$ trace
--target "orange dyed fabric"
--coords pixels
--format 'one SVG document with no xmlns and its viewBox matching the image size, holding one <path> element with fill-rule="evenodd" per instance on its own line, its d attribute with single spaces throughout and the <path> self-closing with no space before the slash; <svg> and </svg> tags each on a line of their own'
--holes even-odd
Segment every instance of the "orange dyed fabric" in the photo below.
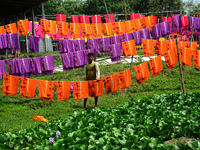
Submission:
<svg viewBox="0 0 200 150">
<path fill-rule="evenodd" d="M 40 21 L 41 28 L 41 32 L 45 34 L 49 32 L 49 20 L 41 18 Z"/>
<path fill-rule="evenodd" d="M 39 80 L 39 92 L 40 100 L 45 100 L 52 101 L 54 93 L 55 81 L 49 81 L 43 80 Z"/>
<path fill-rule="evenodd" d="M 100 37 L 98 38 L 102 37 L 103 33 L 103 31 L 102 24 L 100 23 L 95 23 L 91 25 L 93 26 L 92 27 L 93 33 L 92 33 L 94 37 Z"/>
<path fill-rule="evenodd" d="M 125 33 L 125 23 L 123 22 L 115 22 L 115 31 L 116 35 L 121 35 Z"/>
<path fill-rule="evenodd" d="M 20 93 L 22 96 L 22 98 L 28 97 L 35 98 L 36 95 L 37 81 L 36 79 L 32 79 L 21 77 L 21 80 Z"/>
<path fill-rule="evenodd" d="M 128 21 L 123 22 L 125 23 L 126 33 L 129 33 L 134 32 L 132 24 L 130 20 Z"/>
<path fill-rule="evenodd" d="M 120 88 L 122 90 L 132 85 L 131 73 L 130 69 L 128 69 L 126 70 L 119 73 L 118 72 L 118 76 Z"/>
<path fill-rule="evenodd" d="M 159 55 L 163 56 L 165 52 L 166 54 L 167 50 L 167 41 L 159 41 L 159 39 L 156 43 L 156 47 L 157 55 Z"/>
<path fill-rule="evenodd" d="M 88 98 L 89 96 L 88 85 L 88 81 L 80 81 L 76 82 L 73 82 L 73 95 L 75 100 L 83 99 L 84 98 Z"/>
<path fill-rule="evenodd" d="M 150 75 L 148 67 L 148 63 L 146 62 L 143 63 L 134 67 L 134 69 L 136 76 L 137 82 L 139 85 L 144 82 L 147 81 Z"/>
<path fill-rule="evenodd" d="M 56 23 L 58 22 L 50 20 L 48 22 L 48 33 L 51 34 L 56 34 Z"/>
<path fill-rule="evenodd" d="M 140 30 L 144 29 L 144 19 L 142 18 L 138 19 L 131 20 L 132 23 L 132 27 L 133 25 L 134 27 L 137 31 Z"/>
<path fill-rule="evenodd" d="M 192 56 L 194 52 L 195 51 L 197 50 L 197 42 L 192 42 L 191 45 L 191 47 L 190 47 L 192 51 Z"/>
<path fill-rule="evenodd" d="M 189 48 L 183 47 L 180 48 L 180 53 L 181 63 L 182 65 L 186 65 L 191 66 L 192 52 L 193 51 Z"/>
<path fill-rule="evenodd" d="M 159 73 L 160 75 L 160 73 L 163 69 L 162 63 L 161 56 L 158 56 L 154 58 L 149 60 L 150 70 L 150 71 L 153 76 L 154 77 L 158 75 Z"/>
<path fill-rule="evenodd" d="M 34 120 L 39 121 L 44 121 L 45 122 L 50 121 L 46 119 L 42 116 L 37 116 L 36 114 L 33 118 Z"/>
<path fill-rule="evenodd" d="M 194 50 L 193 55 L 193 65 L 199 67 L 200 67 L 200 50 Z"/>
<path fill-rule="evenodd" d="M 105 36 L 113 36 L 113 27 L 112 23 L 103 23 L 103 31 Z"/>
<path fill-rule="evenodd" d="M 4 26 L 0 26 L 0 34 L 5 34 Z"/>
<path fill-rule="evenodd" d="M 176 56 L 174 49 L 172 49 L 168 50 L 167 52 L 165 52 L 164 56 L 166 64 L 168 68 L 168 70 L 169 70 L 175 67 L 177 57 Z"/>
<path fill-rule="evenodd" d="M 135 45 L 135 41 L 133 40 L 130 41 L 122 42 L 122 46 L 123 54 L 124 57 L 133 56 L 137 54 Z"/>
<path fill-rule="evenodd" d="M 180 41 L 178 43 L 179 49 L 183 47 L 189 48 L 189 46 L 190 42 Z"/>
<path fill-rule="evenodd" d="M 8 34 L 15 33 L 17 33 L 17 30 L 16 23 L 12 23 L 12 24 L 5 25 L 6 31 Z"/>
<path fill-rule="evenodd" d="M 154 20 L 153 16 L 147 16 L 149 17 L 145 17 L 144 20 L 146 28 L 149 28 L 149 30 L 152 30 L 152 26 L 154 26 Z"/>
<path fill-rule="evenodd" d="M 119 88 L 118 85 L 118 74 L 117 74 L 104 78 L 104 83 L 106 91 L 107 94 L 116 92 L 116 90 L 117 92 Z"/>
<path fill-rule="evenodd" d="M 71 88 L 71 82 L 57 81 L 56 84 L 57 91 L 57 95 L 58 101 L 64 101 L 69 99 L 70 92 Z"/>
<path fill-rule="evenodd" d="M 79 23 L 70 23 L 70 32 L 72 37 L 75 38 L 79 38 L 80 34 L 80 27 Z"/>
<path fill-rule="evenodd" d="M 17 23 L 19 34 L 20 36 L 24 36 L 28 34 L 29 26 L 28 19 L 26 19 L 24 20 L 18 21 Z"/>
<path fill-rule="evenodd" d="M 4 74 L 3 75 L 3 95 L 7 95 L 16 96 L 18 88 L 19 80 L 20 77 L 10 75 Z"/>
<path fill-rule="evenodd" d="M 85 38 L 89 38 L 90 36 L 91 33 L 92 35 L 92 28 L 90 24 L 88 23 L 89 24 L 83 23 L 80 24 L 81 28 L 81 36 Z"/>
<path fill-rule="evenodd" d="M 143 50 L 143 55 L 146 56 L 154 56 L 154 46 L 155 40 L 143 39 L 142 38 Z"/>
<path fill-rule="evenodd" d="M 166 41 L 167 43 L 167 51 L 171 50 L 172 48 L 174 50 L 175 58 L 175 63 L 179 62 L 178 61 L 177 49 L 176 42 L 176 41 Z"/>
<path fill-rule="evenodd" d="M 88 81 L 89 95 L 89 96 L 94 97 L 98 97 L 103 95 L 104 94 L 103 83 L 103 79 L 102 79 L 98 81 L 96 80 L 92 80 Z"/>
<path fill-rule="evenodd" d="M 68 23 L 66 22 L 62 22 L 58 21 L 58 34 L 60 35 L 67 36 L 68 34 Z"/>
</svg>

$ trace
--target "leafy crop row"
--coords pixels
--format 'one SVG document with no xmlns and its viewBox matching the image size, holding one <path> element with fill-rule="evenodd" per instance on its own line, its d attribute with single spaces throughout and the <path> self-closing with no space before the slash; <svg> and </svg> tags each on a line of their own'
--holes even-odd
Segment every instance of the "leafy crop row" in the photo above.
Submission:
<svg viewBox="0 0 200 150">
<path fill-rule="evenodd" d="M 173 94 L 150 97 L 136 100 L 130 97 L 130 102 L 118 107 L 112 108 L 107 108 L 93 109 L 81 112 L 74 112 L 74 115 L 65 120 L 54 120 L 44 125 L 40 125 L 32 129 L 27 130 L 25 129 L 15 133 L 7 133 L 1 132 L 0 137 L 0 147 L 8 149 L 23 149 L 21 148 L 30 149 L 105 149 L 121 149 L 125 150 L 132 149 L 194 149 L 200 149 L 200 143 L 198 140 L 200 133 L 199 127 L 200 123 L 200 93 L 194 93 L 188 94 L 176 93 L 178 94 Z M 183 137 L 182 136 L 189 138 L 194 138 L 198 141 L 192 141 L 184 145 L 182 144 L 168 145 L 163 142 L 171 139 Z"/>
</svg>

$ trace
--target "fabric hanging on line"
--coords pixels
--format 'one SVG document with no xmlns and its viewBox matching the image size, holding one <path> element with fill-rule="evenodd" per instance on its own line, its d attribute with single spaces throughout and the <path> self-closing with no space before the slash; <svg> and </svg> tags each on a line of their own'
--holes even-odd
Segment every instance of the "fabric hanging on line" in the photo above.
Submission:
<svg viewBox="0 0 200 150">
<path fill-rule="evenodd" d="M 167 51 L 171 50 L 171 48 L 174 52 L 175 56 L 175 63 L 179 62 L 178 61 L 177 49 L 176 45 L 176 41 L 166 41 L 167 43 Z"/>
<path fill-rule="evenodd" d="M 18 34 L 16 33 L 12 34 L 6 34 L 7 43 L 7 47 L 6 51 L 17 50 L 19 49 L 19 47 Z"/>
<path fill-rule="evenodd" d="M 192 27 L 194 27 L 194 31 L 197 30 L 198 26 L 198 19 L 200 18 L 189 16 L 189 30 L 192 31 Z"/>
<path fill-rule="evenodd" d="M 125 58 L 129 56 L 133 56 L 137 54 L 135 45 L 135 41 L 133 40 L 130 41 L 122 42 L 122 45 L 123 55 Z"/>
<path fill-rule="evenodd" d="M 54 56 L 52 55 L 48 56 L 41 56 L 40 59 L 41 66 L 42 74 L 43 75 L 53 74 L 54 68 Z"/>
<path fill-rule="evenodd" d="M 30 53 L 39 53 L 39 36 L 29 35 L 28 38 L 29 36 L 29 40 L 28 44 Z"/>
<path fill-rule="evenodd" d="M 194 50 L 193 55 L 193 65 L 199 67 L 200 67 L 200 50 Z"/>
<path fill-rule="evenodd" d="M 156 47 L 157 55 L 161 55 L 162 56 L 166 53 L 167 49 L 167 41 L 159 41 L 159 39 L 156 43 Z"/>
<path fill-rule="evenodd" d="M 122 42 L 121 35 L 117 35 L 119 36 L 113 36 L 109 37 L 111 38 L 111 44 L 123 43 Z"/>
<path fill-rule="evenodd" d="M 187 66 L 191 66 L 192 52 L 192 50 L 190 48 L 182 47 L 180 49 L 180 54 L 181 64 L 186 66 L 187 64 Z"/>
<path fill-rule="evenodd" d="M 16 23 L 10 23 L 12 24 L 5 25 L 5 27 L 7 34 L 17 33 L 17 28 Z"/>
<path fill-rule="evenodd" d="M 32 79 L 21 77 L 21 80 L 20 93 L 22 96 L 22 98 L 28 97 L 35 98 L 36 95 L 37 81 L 36 79 Z"/>
<path fill-rule="evenodd" d="M 3 78 L 3 74 L 6 74 L 5 61 L 6 60 L 0 60 L 0 78 L 1 80 Z"/>
<path fill-rule="evenodd" d="M 0 35 L 3 34 L 5 34 L 5 31 L 4 26 L 0 26 Z"/>
<path fill-rule="evenodd" d="M 140 30 L 140 33 L 141 39 L 151 39 L 150 36 L 150 32 L 148 28 L 142 30 Z"/>
<path fill-rule="evenodd" d="M 171 17 L 162 17 L 162 22 L 169 21 L 170 29 L 172 26 Z"/>
<path fill-rule="evenodd" d="M 16 66 L 15 59 L 9 59 L 7 62 L 9 74 L 12 75 L 16 75 Z"/>
<path fill-rule="evenodd" d="M 79 16 L 77 15 L 71 15 L 71 23 L 79 23 Z"/>
<path fill-rule="evenodd" d="M 68 34 L 68 23 L 66 22 L 62 22 L 58 21 L 58 34 L 63 36 L 67 36 Z"/>
<path fill-rule="evenodd" d="M 91 24 L 87 23 L 80 23 L 81 31 L 81 36 L 84 38 L 90 38 L 92 33 L 92 28 Z"/>
<path fill-rule="evenodd" d="M 57 23 L 58 21 L 62 22 L 66 22 L 66 15 L 64 14 L 56 14 L 56 19 Z"/>
<path fill-rule="evenodd" d="M 153 16 L 154 21 L 154 25 L 158 24 L 157 23 L 157 16 Z"/>
<path fill-rule="evenodd" d="M 92 35 L 95 37 L 93 38 L 98 38 L 102 37 L 103 34 L 102 23 L 93 23 L 92 26 Z"/>
<path fill-rule="evenodd" d="M 62 61 L 63 67 L 63 71 L 65 72 L 66 71 L 73 70 L 74 66 L 74 56 L 73 52 L 68 52 L 70 53 L 65 53 L 61 54 Z"/>
<path fill-rule="evenodd" d="M 88 81 L 89 96 L 94 97 L 98 97 L 103 95 L 104 93 L 103 83 L 103 79 L 99 79 L 101 80 L 92 80 Z"/>
<path fill-rule="evenodd" d="M 123 22 L 125 23 L 126 33 L 130 33 L 135 32 L 131 22 L 130 20 Z"/>
<path fill-rule="evenodd" d="M 5 95 L 16 96 L 18 88 L 19 81 L 19 77 L 5 74 L 3 74 L 3 89 L 2 87 L 3 91 L 3 95 Z"/>
<path fill-rule="evenodd" d="M 159 40 L 160 37 L 162 37 L 161 29 L 160 24 L 156 24 L 158 25 L 154 25 L 152 28 L 152 35 L 154 40 Z"/>
<path fill-rule="evenodd" d="M 160 75 L 160 73 L 163 69 L 162 63 L 161 56 L 158 56 L 154 58 L 149 60 L 150 70 L 150 71 L 153 76 L 154 77 L 158 75 L 159 73 Z"/>
<path fill-rule="evenodd" d="M 2 49 L 2 51 L 6 51 L 7 47 L 8 48 L 7 35 L 8 34 L 4 34 L 0 35 L 0 41 L 1 45 L 0 49 Z"/>
<path fill-rule="evenodd" d="M 74 46 L 75 51 L 78 51 L 85 50 L 85 40 L 71 40 Z"/>
<path fill-rule="evenodd" d="M 102 15 L 91 15 L 92 24 L 101 24 L 102 23 L 101 16 Z"/>
<path fill-rule="evenodd" d="M 133 28 L 137 31 L 144 29 L 144 19 L 142 18 L 138 19 L 136 19 L 131 21 Z"/>
<path fill-rule="evenodd" d="M 120 88 L 122 90 L 132 85 L 131 73 L 130 69 L 128 69 L 126 70 L 119 73 L 118 72 L 118 76 Z"/>
<path fill-rule="evenodd" d="M 154 19 L 152 15 L 150 16 L 144 17 L 144 21 L 146 29 L 147 28 L 149 28 L 150 32 L 152 30 L 152 26 L 154 26 Z"/>
<path fill-rule="evenodd" d="M 69 99 L 71 87 L 71 82 L 57 81 L 56 83 L 57 95 L 58 101 L 64 101 Z"/>
<path fill-rule="evenodd" d="M 143 63 L 134 67 L 134 69 L 136 76 L 137 82 L 139 85 L 148 80 L 148 79 L 150 75 L 148 67 L 148 63 L 146 62 Z"/>
<path fill-rule="evenodd" d="M 32 71 L 31 64 L 31 58 L 23 58 L 21 59 L 16 59 L 15 62 L 16 71 L 15 74 L 17 76 L 28 78 L 29 78 Z"/>
<path fill-rule="evenodd" d="M 143 18 L 146 16 L 144 15 L 137 14 L 131 13 L 130 13 L 130 20 L 133 20 Z"/>
<path fill-rule="evenodd" d="M 99 38 L 99 42 L 98 40 L 99 44 L 99 48 L 101 53 L 106 52 L 108 52 L 109 51 L 110 39 L 111 41 L 110 37 L 106 37 L 104 38 Z"/>
<path fill-rule="evenodd" d="M 56 34 L 56 26 L 57 22 L 56 21 L 48 20 L 48 32 L 49 34 L 48 35 L 52 37 L 52 36 Z"/>
<path fill-rule="evenodd" d="M 88 39 L 87 42 L 87 48 L 90 49 L 95 49 L 95 52 L 98 53 L 98 45 L 99 39 Z"/>
<path fill-rule="evenodd" d="M 162 37 L 166 37 L 170 35 L 170 28 L 169 21 L 165 21 L 165 22 L 160 23 L 160 28 Z"/>
<path fill-rule="evenodd" d="M 70 29 L 71 37 L 74 38 L 80 38 L 81 37 L 80 34 L 81 29 L 80 28 L 80 24 L 78 23 L 70 23 Z"/>
<path fill-rule="evenodd" d="M 85 62 L 85 58 L 84 51 L 78 51 L 74 52 L 74 68 L 84 68 L 87 62 Z"/>
<path fill-rule="evenodd" d="M 55 81 L 40 80 L 39 81 L 39 94 L 40 100 L 46 100 L 51 101 L 53 100 L 54 90 L 55 85 Z"/>
<path fill-rule="evenodd" d="M 122 56 L 121 47 L 121 43 L 116 43 L 118 44 L 113 44 L 109 46 L 109 51 L 111 59 L 112 62 L 121 61 L 121 54 Z"/>
<path fill-rule="evenodd" d="M 121 35 L 125 33 L 125 23 L 123 22 L 115 22 L 115 31 L 116 35 Z"/>
<path fill-rule="evenodd" d="M 49 26 L 48 25 L 49 23 L 47 19 L 40 18 L 41 31 L 43 34 L 47 34 L 49 31 Z"/>
<path fill-rule="evenodd" d="M 103 26 L 103 31 L 105 36 L 113 36 L 113 27 L 112 23 L 104 23 L 102 24 Z"/>
<path fill-rule="evenodd" d="M 192 51 L 192 57 L 195 50 L 196 52 L 198 45 L 197 47 L 197 42 L 192 42 L 191 45 L 191 47 L 190 47 Z"/>
<path fill-rule="evenodd" d="M 40 74 L 41 72 L 41 68 L 40 57 L 32 57 L 34 58 L 30 58 L 31 66 L 32 70 L 31 73 L 34 74 Z"/>
<path fill-rule="evenodd" d="M 181 19 L 182 27 L 183 31 L 188 29 L 189 25 L 189 23 L 188 16 L 182 16 Z"/>
<path fill-rule="evenodd" d="M 118 74 L 114 74 L 114 75 L 107 77 L 103 79 L 104 81 L 105 89 L 107 94 L 116 92 L 116 90 L 117 92 L 119 88 L 118 87 Z"/>
<path fill-rule="evenodd" d="M 143 50 L 143 55 L 146 56 L 154 56 L 154 46 L 155 40 L 143 39 L 142 38 Z"/>
<path fill-rule="evenodd" d="M 85 24 L 90 24 L 89 17 L 88 15 L 81 15 L 80 18 L 80 23 Z"/>
<path fill-rule="evenodd" d="M 134 33 L 126 33 L 128 34 L 123 34 L 122 37 L 122 41 L 124 42 L 129 41 L 134 39 L 133 34 Z"/>
<path fill-rule="evenodd" d="M 177 16 L 172 17 L 172 31 L 171 29 L 172 33 L 173 33 L 177 32 L 177 30 L 178 32 L 181 27 L 181 22 L 180 15 L 175 15 Z"/>
<path fill-rule="evenodd" d="M 72 40 L 62 39 L 59 41 L 59 50 L 60 54 L 64 53 L 75 52 L 75 48 L 73 43 Z"/>
<path fill-rule="evenodd" d="M 109 19 L 107 14 L 102 15 L 104 16 L 106 23 L 112 23 L 113 26 L 115 22 L 114 15 L 113 14 L 109 14 Z M 109 20 L 110 17 L 110 22 Z"/>
<path fill-rule="evenodd" d="M 134 41 L 135 39 L 135 44 L 137 45 L 141 45 L 142 42 L 141 33 L 140 31 L 137 31 L 131 34 L 133 34 Z"/>
<path fill-rule="evenodd" d="M 28 34 L 29 26 L 28 19 L 23 19 L 25 20 L 18 21 L 17 24 L 20 37 L 21 36 L 26 36 Z"/>
<path fill-rule="evenodd" d="M 174 49 L 169 49 L 171 50 L 166 51 L 164 55 L 165 61 L 168 68 L 168 70 L 169 70 L 175 67 L 176 62 L 176 58 Z"/>
<path fill-rule="evenodd" d="M 88 81 L 76 81 L 78 82 L 73 82 L 73 96 L 75 100 L 77 100 L 87 98 L 89 97 L 88 85 Z"/>
<path fill-rule="evenodd" d="M 178 41 L 179 50 L 181 48 L 189 48 L 189 46 L 190 42 L 186 41 Z"/>
</svg>

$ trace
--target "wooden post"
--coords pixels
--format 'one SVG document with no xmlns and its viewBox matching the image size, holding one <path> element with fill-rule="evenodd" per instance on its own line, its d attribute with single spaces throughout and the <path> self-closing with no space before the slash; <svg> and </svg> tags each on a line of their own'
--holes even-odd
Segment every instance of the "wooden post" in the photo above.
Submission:
<svg viewBox="0 0 200 150">
<path fill-rule="evenodd" d="M 16 50 L 15 54 L 15 58 L 17 54 L 17 58 L 19 58 L 19 54 L 21 53 L 21 49 L 19 37 L 19 30 L 17 25 L 17 31 L 18 36 L 19 48 L 20 49 Z M 16 19 L 16 24 L 17 24 L 18 18 L 17 16 Z"/>
<path fill-rule="evenodd" d="M 104 0 L 105 7 L 109 21 L 111 23 L 108 11 L 106 3 L 106 1 Z"/>
<path fill-rule="evenodd" d="M 45 3 L 41 2 L 42 16 L 43 19 L 45 19 L 44 5 L 44 4 Z M 44 38 L 45 48 L 45 52 L 47 52 L 47 42 L 46 35 L 44 33 Z"/>
<path fill-rule="evenodd" d="M 34 10 L 33 6 L 31 10 L 32 14 L 32 35 L 35 35 L 35 31 L 34 20 Z"/>
<path fill-rule="evenodd" d="M 25 37 L 26 49 L 27 54 L 28 52 L 28 35 L 26 35 Z M 24 19 L 26 19 L 26 12 L 24 10 Z"/>
<path fill-rule="evenodd" d="M 181 0 L 180 1 L 179 6 L 180 4 L 179 8 L 180 6 L 180 20 L 182 17 L 182 13 L 181 4 Z M 182 25 L 180 30 L 181 36 L 181 42 L 182 40 Z"/>
<path fill-rule="evenodd" d="M 125 15 L 125 22 L 127 20 L 126 7 L 126 5 L 125 0 L 123 0 L 124 2 Z"/>
<path fill-rule="evenodd" d="M 178 57 L 179 68 L 180 72 L 181 82 L 183 93 L 185 93 L 184 80 L 183 81 L 182 69 L 180 60 L 180 56 L 178 42 L 176 38 L 177 51 Z"/>
</svg>

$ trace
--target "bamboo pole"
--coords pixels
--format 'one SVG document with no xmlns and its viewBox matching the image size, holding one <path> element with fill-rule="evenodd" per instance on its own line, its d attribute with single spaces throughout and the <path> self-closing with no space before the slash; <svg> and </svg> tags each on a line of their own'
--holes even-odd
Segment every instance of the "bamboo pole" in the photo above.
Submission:
<svg viewBox="0 0 200 150">
<path fill-rule="evenodd" d="M 44 4 L 45 3 L 41 2 L 42 16 L 43 19 L 45 19 L 44 5 Z M 46 34 L 44 34 L 44 38 L 45 48 L 45 52 L 47 52 L 47 43 Z"/>
<path fill-rule="evenodd" d="M 109 21 L 111 24 L 110 18 L 107 7 L 106 2 L 105 0 L 104 1 L 105 7 Z"/>
<path fill-rule="evenodd" d="M 123 0 L 124 2 L 125 15 L 125 22 L 127 20 L 126 7 L 126 5 L 125 0 Z"/>
<path fill-rule="evenodd" d="M 26 35 L 25 37 L 26 49 L 27 54 L 28 52 L 28 35 Z M 26 19 L 26 12 L 24 10 L 24 19 Z"/>
</svg>

